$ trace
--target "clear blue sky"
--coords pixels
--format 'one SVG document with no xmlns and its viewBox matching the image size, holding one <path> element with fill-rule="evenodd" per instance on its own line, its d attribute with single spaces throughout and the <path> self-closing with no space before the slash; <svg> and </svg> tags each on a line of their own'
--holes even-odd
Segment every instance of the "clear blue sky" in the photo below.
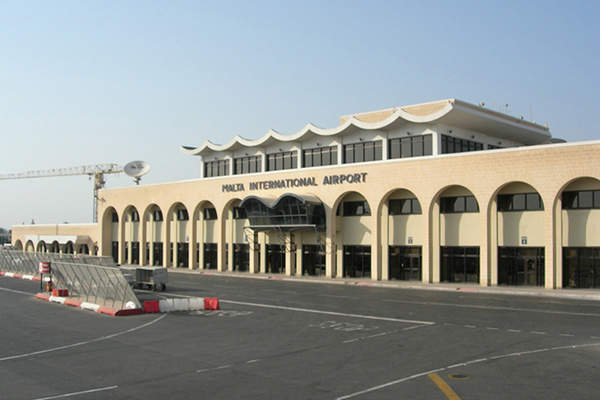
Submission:
<svg viewBox="0 0 600 400">
<path fill-rule="evenodd" d="M 310 121 L 321 127 L 336 127 L 340 115 L 452 97 L 497 108 L 508 102 L 510 113 L 549 124 L 553 135 L 571 141 L 600 139 L 594 118 L 600 107 L 598 97 L 600 62 L 599 2 L 542 1 L 538 2 L 483 1 L 427 2 L 374 1 L 230 2 L 177 1 L 167 2 L 112 1 L 2 1 L 0 11 L 0 173 L 108 162 L 125 163 L 136 158 L 148 161 L 153 169 L 142 181 L 152 183 L 199 177 L 199 159 L 180 153 L 179 145 L 198 145 L 208 139 L 222 144 L 237 134 L 250 138 L 260 137 L 271 128 L 283 133 L 293 133 Z M 90 222 L 92 205 L 91 183 L 84 177 L 0 181 L 0 227 L 34 220 L 38 223 Z M 131 185 L 126 177 L 108 177 L 108 187 Z"/>
</svg>

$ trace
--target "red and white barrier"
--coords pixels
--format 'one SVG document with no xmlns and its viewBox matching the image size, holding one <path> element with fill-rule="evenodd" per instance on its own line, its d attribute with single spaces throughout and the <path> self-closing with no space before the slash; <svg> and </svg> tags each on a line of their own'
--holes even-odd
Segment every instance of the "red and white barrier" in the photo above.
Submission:
<svg viewBox="0 0 600 400">
<path fill-rule="evenodd" d="M 0 276 L 4 276 L 19 279 L 36 281 L 40 281 L 41 279 L 39 275 L 22 274 L 10 272 L 6 272 L 0 271 Z M 45 277 L 43 281 L 49 281 L 50 279 L 49 277 Z"/>
<path fill-rule="evenodd" d="M 215 310 L 219 310 L 219 303 L 218 298 L 212 298 L 193 297 L 189 298 L 172 298 L 160 300 L 148 301 L 144 301 L 144 313 L 161 313 L 181 311 Z"/>
<path fill-rule="evenodd" d="M 87 302 L 83 302 L 66 297 L 54 296 L 44 293 L 39 293 L 34 296 L 39 299 L 82 309 L 112 316 L 121 316 L 139 314 L 143 313 L 143 310 L 139 308 L 117 310 L 107 307 L 103 307 L 97 304 Z"/>
</svg>

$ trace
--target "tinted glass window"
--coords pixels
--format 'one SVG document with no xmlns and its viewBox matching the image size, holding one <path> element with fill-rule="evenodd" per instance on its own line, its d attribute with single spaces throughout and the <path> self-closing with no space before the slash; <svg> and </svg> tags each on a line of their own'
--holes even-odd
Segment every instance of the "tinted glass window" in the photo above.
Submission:
<svg viewBox="0 0 600 400">
<path fill-rule="evenodd" d="M 217 219 L 217 215 L 216 210 L 215 208 L 205 208 L 204 211 L 204 219 L 207 220 L 215 220 Z"/>
<path fill-rule="evenodd" d="M 592 208 L 593 206 L 593 192 L 591 191 L 580 191 L 578 195 L 578 208 Z"/>
</svg>

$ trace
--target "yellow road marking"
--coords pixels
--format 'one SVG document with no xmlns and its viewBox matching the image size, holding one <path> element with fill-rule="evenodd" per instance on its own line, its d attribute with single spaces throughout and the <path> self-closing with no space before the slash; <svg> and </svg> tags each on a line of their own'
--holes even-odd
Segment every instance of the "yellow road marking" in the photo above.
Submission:
<svg viewBox="0 0 600 400">
<path fill-rule="evenodd" d="M 436 373 L 432 373 L 427 375 L 442 392 L 446 396 L 448 400 L 461 400 L 460 398 L 446 382 Z"/>
</svg>

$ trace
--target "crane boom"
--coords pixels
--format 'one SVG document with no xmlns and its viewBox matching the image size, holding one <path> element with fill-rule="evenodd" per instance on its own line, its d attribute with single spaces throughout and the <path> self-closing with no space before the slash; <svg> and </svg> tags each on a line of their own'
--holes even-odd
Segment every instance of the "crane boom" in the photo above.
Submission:
<svg viewBox="0 0 600 400">
<path fill-rule="evenodd" d="M 113 163 L 99 164 L 62 168 L 58 168 L 42 170 L 33 170 L 17 173 L 0 174 L 0 180 L 22 179 L 67 176 L 87 175 L 94 178 L 93 195 L 93 221 L 97 223 L 97 213 L 98 191 L 103 188 L 105 183 L 104 178 L 104 174 L 114 174 L 124 172 L 124 167 Z M 135 181 L 139 183 L 139 176 Z"/>
<path fill-rule="evenodd" d="M 118 173 L 123 172 L 123 168 L 117 164 L 111 163 L 109 164 L 100 164 L 61 168 L 57 168 L 42 170 L 33 170 L 17 173 L 0 174 L 0 180 L 36 178 L 66 176 L 87 175 L 92 176 L 99 173 L 101 174 Z"/>
</svg>

